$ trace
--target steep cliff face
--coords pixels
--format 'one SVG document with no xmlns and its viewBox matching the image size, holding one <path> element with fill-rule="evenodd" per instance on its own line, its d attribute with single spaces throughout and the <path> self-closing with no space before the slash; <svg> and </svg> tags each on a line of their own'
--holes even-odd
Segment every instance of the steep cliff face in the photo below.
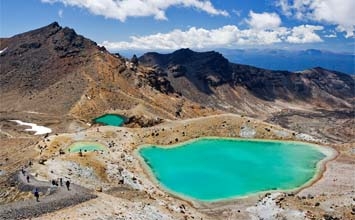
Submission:
<svg viewBox="0 0 355 220">
<path fill-rule="evenodd" d="M 188 49 L 182 49 L 169 54 L 148 53 L 139 58 L 142 65 L 160 67 L 167 73 L 173 88 L 193 100 L 201 103 L 207 105 L 212 101 L 215 103 L 219 103 L 227 109 L 249 109 L 260 110 L 260 105 L 271 106 L 274 101 L 295 104 L 306 103 L 307 105 L 315 107 L 336 108 L 342 107 L 349 108 L 355 96 L 354 83 L 354 77 L 349 75 L 320 68 L 316 68 L 296 73 L 285 71 L 272 71 L 245 65 L 230 63 L 220 54 L 216 52 L 195 52 Z M 210 99 L 215 96 L 215 101 Z"/>
</svg>

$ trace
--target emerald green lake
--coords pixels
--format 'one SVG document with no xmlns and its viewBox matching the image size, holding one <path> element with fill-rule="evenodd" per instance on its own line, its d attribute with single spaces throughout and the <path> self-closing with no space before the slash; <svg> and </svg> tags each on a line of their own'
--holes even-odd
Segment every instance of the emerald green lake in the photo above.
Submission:
<svg viewBox="0 0 355 220">
<path fill-rule="evenodd" d="M 125 122 L 125 118 L 122 116 L 114 114 L 106 114 L 104 115 L 94 119 L 94 122 L 106 125 L 116 126 L 120 126 Z"/>
<path fill-rule="evenodd" d="M 98 151 L 105 150 L 105 147 L 102 145 L 98 143 L 90 142 L 77 142 L 73 144 L 69 147 L 69 152 L 79 152 L 81 150 L 83 152 Z"/>
<path fill-rule="evenodd" d="M 168 190 L 178 195 L 203 201 L 210 201 L 226 199 L 247 195 L 270 190 L 289 190 L 299 187 L 303 185 L 314 177 L 317 171 L 317 164 L 327 156 L 319 150 L 322 147 L 316 147 L 312 145 L 295 142 L 267 141 L 259 141 L 232 139 L 210 138 L 204 138 L 184 143 L 178 146 L 170 147 L 149 146 L 141 148 L 139 152 L 159 183 Z"/>
</svg>

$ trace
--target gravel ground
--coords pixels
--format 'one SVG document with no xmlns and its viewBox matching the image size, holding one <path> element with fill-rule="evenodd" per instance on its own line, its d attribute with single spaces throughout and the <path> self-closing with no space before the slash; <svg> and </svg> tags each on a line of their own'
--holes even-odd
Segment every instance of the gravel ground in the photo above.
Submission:
<svg viewBox="0 0 355 220">
<path fill-rule="evenodd" d="M 93 194 L 87 189 L 83 187 L 73 184 L 70 185 L 70 190 L 68 191 L 65 186 L 53 186 L 48 182 L 39 181 L 35 179 L 31 176 L 29 184 L 25 179 L 25 176 L 20 172 L 14 176 L 13 179 L 16 182 L 19 189 L 25 191 L 32 191 L 36 188 L 38 189 L 41 195 L 38 202 L 36 202 L 35 198 L 23 201 L 15 202 L 0 206 L 0 219 L 23 219 L 28 218 L 37 217 L 41 215 L 86 201 L 98 197 Z"/>
</svg>

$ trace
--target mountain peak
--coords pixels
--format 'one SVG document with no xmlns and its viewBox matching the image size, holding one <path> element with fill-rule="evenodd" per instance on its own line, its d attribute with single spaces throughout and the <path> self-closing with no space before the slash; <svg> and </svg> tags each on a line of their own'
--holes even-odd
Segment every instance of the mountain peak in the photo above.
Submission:
<svg viewBox="0 0 355 220">
<path fill-rule="evenodd" d="M 49 24 L 40 28 L 23 33 L 10 38 L 4 46 L 8 47 L 7 54 L 9 55 L 14 54 L 30 54 L 41 48 L 41 52 L 43 56 L 47 53 L 53 53 L 52 48 L 59 57 L 63 57 L 72 56 L 79 53 L 83 52 L 87 49 L 97 47 L 96 43 L 79 35 L 72 29 L 68 27 L 64 27 L 60 26 L 58 22 L 53 22 Z"/>
<path fill-rule="evenodd" d="M 37 29 L 31 30 L 27 32 L 22 33 L 18 35 L 13 36 L 15 37 L 22 38 L 25 36 L 35 38 L 40 37 L 40 35 L 43 35 L 47 37 L 52 35 L 56 33 L 62 29 L 64 29 L 57 23 L 59 22 L 54 22 L 50 24 L 39 28 Z"/>
<path fill-rule="evenodd" d="M 1 42 L 2 49 L 7 48 L 1 55 L 1 64 L 2 70 L 16 70 L 10 74 L 2 71 L 0 85 L 1 89 L 5 89 L 9 87 L 16 86 L 22 91 L 29 91 L 34 89 L 38 90 L 42 90 L 66 76 L 74 64 L 83 62 L 83 59 L 88 57 L 100 50 L 96 43 L 79 35 L 72 29 L 66 27 L 62 28 L 56 21 L 50 24 L 40 28 L 16 35 Z"/>
<path fill-rule="evenodd" d="M 188 48 L 183 48 L 173 52 L 169 54 L 147 53 L 143 55 L 140 59 L 141 63 L 148 65 L 153 63 L 161 65 L 168 67 L 174 65 L 188 65 L 186 66 L 192 65 L 190 69 L 199 68 L 199 71 L 195 70 L 193 74 L 201 73 L 202 74 L 208 74 L 212 72 L 208 71 L 205 71 L 203 67 L 207 66 L 212 67 L 213 73 L 221 74 L 225 77 L 230 73 L 229 66 L 229 61 L 221 54 L 215 51 L 199 52 L 194 51 Z"/>
<path fill-rule="evenodd" d="M 182 48 L 177 50 L 170 54 L 173 56 L 202 56 L 200 57 L 206 56 L 210 56 L 223 57 L 225 59 L 221 53 L 214 51 L 210 51 L 200 52 L 194 51 L 189 48 Z"/>
<path fill-rule="evenodd" d="M 61 27 L 57 21 L 53 22 L 50 24 L 46 26 L 49 27 L 56 28 Z"/>
<path fill-rule="evenodd" d="M 173 52 L 172 54 L 181 55 L 190 55 L 196 52 L 191 50 L 192 49 L 186 48 L 182 48 L 180 49 L 179 49 Z"/>
</svg>

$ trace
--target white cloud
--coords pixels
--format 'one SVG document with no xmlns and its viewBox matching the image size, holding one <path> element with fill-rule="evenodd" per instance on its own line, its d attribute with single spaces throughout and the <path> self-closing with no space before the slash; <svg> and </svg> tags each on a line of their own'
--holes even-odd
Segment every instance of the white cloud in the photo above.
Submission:
<svg viewBox="0 0 355 220">
<path fill-rule="evenodd" d="M 291 10 L 291 6 L 289 5 L 288 0 L 279 0 L 276 2 L 276 6 L 280 7 L 284 15 L 288 16 L 292 16 Z"/>
<path fill-rule="evenodd" d="M 61 2 L 65 5 L 70 6 L 74 6 L 87 9 L 92 13 L 96 15 L 101 15 L 107 18 L 117 19 L 121 21 L 125 21 L 127 17 L 141 17 L 152 16 L 156 19 L 161 20 L 166 20 L 167 18 L 165 12 L 169 7 L 176 6 L 180 6 L 185 7 L 192 8 L 203 11 L 211 15 L 217 15 L 228 16 L 228 12 L 221 10 L 215 8 L 210 1 L 194 0 L 41 0 L 42 2 L 47 3 Z"/>
<path fill-rule="evenodd" d="M 338 36 L 335 34 L 327 34 L 329 35 L 324 35 L 324 37 L 329 38 L 335 38 Z"/>
<path fill-rule="evenodd" d="M 321 42 L 322 40 L 316 32 L 323 29 L 323 26 L 303 25 L 291 28 L 281 27 L 274 27 L 273 30 L 253 29 L 253 28 L 241 30 L 236 25 L 227 25 L 220 28 L 208 30 L 208 29 L 192 27 L 185 31 L 177 29 L 167 33 L 161 33 L 145 36 L 137 36 L 131 37 L 131 41 L 111 42 L 105 41 L 101 44 L 110 50 L 144 50 L 151 49 L 151 50 L 162 49 L 197 48 L 195 49 L 224 47 L 224 48 L 241 46 L 242 45 L 267 45 L 284 42 L 291 43 L 308 43 Z"/>
<path fill-rule="evenodd" d="M 324 35 L 323 36 L 327 38 L 336 38 L 337 37 L 337 33 L 333 30 L 328 30 L 330 31 L 323 31 Z"/>
<path fill-rule="evenodd" d="M 322 40 L 319 35 L 318 35 L 314 32 L 317 31 L 323 30 L 323 27 L 321 26 L 305 25 L 302 25 L 292 28 L 291 35 L 287 36 L 286 41 L 286 42 L 293 43 L 298 43 L 317 42 L 321 42 Z"/>
<path fill-rule="evenodd" d="M 341 0 L 343 1 L 335 0 L 278 0 L 277 4 L 281 9 L 285 15 L 289 16 L 293 16 L 301 20 L 310 20 L 318 22 L 324 22 L 328 24 L 332 24 L 337 26 L 336 30 L 340 32 L 345 32 L 346 38 L 355 36 L 355 0 Z"/>
<path fill-rule="evenodd" d="M 273 29 L 279 27 L 281 24 L 281 20 L 279 16 L 275 13 L 265 13 L 267 12 L 261 13 L 254 13 L 252 10 L 251 12 L 250 10 L 249 15 L 250 18 L 246 20 L 247 24 L 249 24 L 250 27 L 256 29 L 264 29 L 262 30 L 269 29 Z"/>
</svg>

